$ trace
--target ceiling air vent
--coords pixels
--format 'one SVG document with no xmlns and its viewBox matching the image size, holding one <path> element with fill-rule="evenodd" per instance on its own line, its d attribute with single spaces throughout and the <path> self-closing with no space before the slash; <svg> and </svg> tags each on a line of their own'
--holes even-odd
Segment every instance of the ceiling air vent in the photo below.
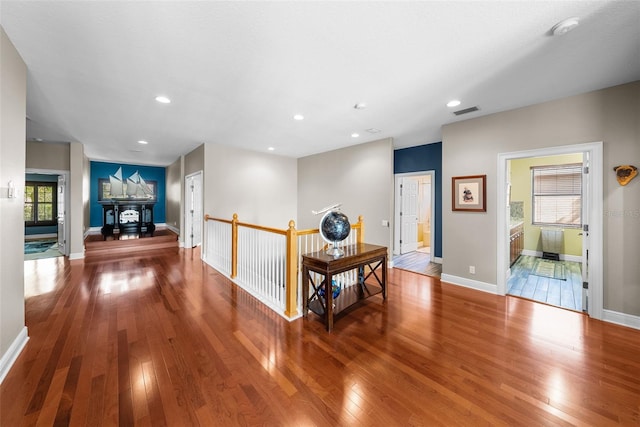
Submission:
<svg viewBox="0 0 640 427">
<path fill-rule="evenodd" d="M 471 107 L 453 112 L 453 114 L 457 115 L 457 116 L 473 112 L 477 111 L 480 109 L 476 106 Z"/>
</svg>

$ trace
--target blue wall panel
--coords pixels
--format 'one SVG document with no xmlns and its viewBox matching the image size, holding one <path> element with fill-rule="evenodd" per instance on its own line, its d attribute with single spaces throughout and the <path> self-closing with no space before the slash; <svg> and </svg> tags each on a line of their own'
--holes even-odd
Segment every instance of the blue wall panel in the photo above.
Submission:
<svg viewBox="0 0 640 427">
<path fill-rule="evenodd" d="M 434 251 L 434 257 L 442 257 L 442 143 L 428 144 L 394 151 L 394 174 L 418 172 L 431 170 L 435 170 L 435 221 L 434 228 L 435 232 L 434 243 L 435 246 Z"/>
<path fill-rule="evenodd" d="M 102 207 L 98 202 L 98 179 L 107 179 L 116 172 L 122 166 L 122 174 L 123 178 L 128 178 L 137 171 L 145 181 L 156 181 L 157 185 L 157 201 L 153 209 L 155 223 L 164 223 L 166 219 L 165 204 L 165 189 L 166 185 L 165 168 L 149 166 L 124 164 L 103 162 L 91 161 L 90 171 L 90 227 L 102 227 Z"/>
</svg>

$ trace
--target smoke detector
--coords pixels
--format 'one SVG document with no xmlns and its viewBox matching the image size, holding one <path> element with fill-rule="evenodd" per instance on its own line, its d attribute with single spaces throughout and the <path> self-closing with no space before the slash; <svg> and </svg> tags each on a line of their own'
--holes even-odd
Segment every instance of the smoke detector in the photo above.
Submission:
<svg viewBox="0 0 640 427">
<path fill-rule="evenodd" d="M 577 17 L 573 17 L 564 20 L 558 23 L 551 28 L 551 34 L 554 36 L 563 35 L 577 27 L 579 24 L 579 20 Z"/>
</svg>

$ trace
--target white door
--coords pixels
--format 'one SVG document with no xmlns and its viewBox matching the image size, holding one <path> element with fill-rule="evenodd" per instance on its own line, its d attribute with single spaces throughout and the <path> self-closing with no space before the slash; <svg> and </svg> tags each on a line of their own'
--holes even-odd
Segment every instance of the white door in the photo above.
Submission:
<svg viewBox="0 0 640 427">
<path fill-rule="evenodd" d="M 401 237 L 400 248 L 400 253 L 403 254 L 417 250 L 418 244 L 418 205 L 419 179 L 412 177 L 402 178 L 401 185 L 401 216 L 400 233 Z"/>
<path fill-rule="evenodd" d="M 66 255 L 65 221 L 66 212 L 65 211 L 65 180 L 64 176 L 60 175 L 58 176 L 57 195 L 57 231 L 58 249 L 61 254 Z"/>
<path fill-rule="evenodd" d="M 589 198 L 590 191 L 589 184 L 589 152 L 585 152 L 583 156 L 582 195 L 582 212 L 581 214 L 583 227 L 582 236 L 582 267 L 581 265 L 583 286 L 582 291 L 582 311 L 588 313 L 589 307 L 588 295 L 589 295 L 588 285 L 589 281 Z"/>
<path fill-rule="evenodd" d="M 201 244 L 202 238 L 202 223 L 203 219 L 202 208 L 202 173 L 199 172 L 194 174 L 190 175 L 185 178 L 185 238 L 184 242 L 185 247 L 195 247 Z"/>
</svg>

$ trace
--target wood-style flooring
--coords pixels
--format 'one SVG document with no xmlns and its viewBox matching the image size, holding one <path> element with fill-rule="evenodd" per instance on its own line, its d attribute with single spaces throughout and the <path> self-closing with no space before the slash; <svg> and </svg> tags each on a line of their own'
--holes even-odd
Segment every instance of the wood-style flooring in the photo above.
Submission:
<svg viewBox="0 0 640 427">
<path fill-rule="evenodd" d="M 393 262 L 394 268 L 397 268 L 434 277 L 440 278 L 442 271 L 442 265 L 431 261 L 431 256 L 429 252 L 424 252 L 419 250 L 415 251 L 393 257 Z"/>
<path fill-rule="evenodd" d="M 287 322 L 202 262 L 198 249 L 164 249 L 149 253 L 72 262 L 62 258 L 25 262 L 26 321 L 31 339 L 0 387 L 0 425 L 5 426 L 345 426 L 501 426 L 638 425 L 640 421 L 640 331 L 591 319 L 585 315 L 518 298 L 498 296 L 443 283 L 437 279 L 397 269 L 390 270 L 387 301 L 375 296 L 336 322 L 332 333 L 327 333 L 322 323 L 313 317 Z"/>
<path fill-rule="evenodd" d="M 537 275 L 533 270 L 536 262 L 542 260 L 536 257 L 521 255 L 511 268 L 511 275 L 507 283 L 508 294 L 522 297 L 572 310 L 582 311 L 582 284 L 581 263 L 569 261 L 545 261 L 552 263 L 562 265 L 565 272 L 565 280 Z"/>
</svg>

